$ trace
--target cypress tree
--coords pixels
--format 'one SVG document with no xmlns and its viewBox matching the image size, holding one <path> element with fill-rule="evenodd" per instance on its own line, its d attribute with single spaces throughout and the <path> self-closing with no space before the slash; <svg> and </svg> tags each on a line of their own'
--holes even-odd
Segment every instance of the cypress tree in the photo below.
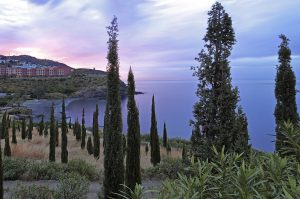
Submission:
<svg viewBox="0 0 300 199">
<path fill-rule="evenodd" d="M 160 153 L 159 138 L 157 129 L 157 125 L 155 109 L 155 102 L 154 95 L 153 95 L 152 99 L 152 103 L 151 120 L 150 138 L 151 156 L 151 162 L 155 167 L 159 162 L 160 164 Z"/>
<path fill-rule="evenodd" d="M 109 27 L 107 27 L 107 32 L 109 36 L 108 45 L 108 52 L 107 57 L 108 61 L 107 70 L 107 93 L 104 130 L 105 149 L 104 166 L 105 173 L 104 180 L 104 197 L 107 198 L 112 197 L 112 193 L 117 193 L 123 187 L 120 185 L 124 183 L 124 165 L 122 137 L 122 123 L 121 104 L 119 84 L 119 68 L 118 45 L 118 28 L 117 19 L 118 18 L 114 17 Z"/>
<path fill-rule="evenodd" d="M 43 115 L 39 124 L 39 135 L 42 136 L 44 131 L 44 117 Z"/>
<path fill-rule="evenodd" d="M 1 132 L 1 139 L 4 139 L 5 138 L 5 134 L 7 126 L 7 113 L 5 112 L 2 117 L 2 121 Z"/>
<path fill-rule="evenodd" d="M 9 135 L 8 126 L 6 126 L 4 130 L 6 131 L 4 131 L 5 139 L 4 154 L 4 156 L 11 156 L 11 151 L 9 139 Z"/>
<path fill-rule="evenodd" d="M 82 118 L 81 133 L 81 149 L 84 149 L 86 144 L 86 135 L 85 120 L 85 113 L 83 108 L 82 113 Z"/>
<path fill-rule="evenodd" d="M 93 153 L 93 146 L 91 136 L 88 137 L 87 146 L 87 150 L 89 155 L 92 155 Z"/>
<path fill-rule="evenodd" d="M 78 118 L 76 121 L 76 130 L 75 134 L 76 138 L 77 141 L 81 140 L 81 127 L 78 121 Z"/>
<path fill-rule="evenodd" d="M 149 147 L 147 143 L 145 146 L 145 150 L 146 156 L 148 155 Z"/>
<path fill-rule="evenodd" d="M 140 160 L 140 132 L 139 113 L 138 109 L 136 105 L 135 96 L 135 84 L 134 75 L 131 69 L 132 68 L 130 68 L 128 76 L 128 88 L 127 115 L 127 123 L 128 127 L 127 138 L 127 145 L 126 166 L 125 181 L 127 186 L 133 191 L 136 184 L 141 184 Z M 125 142 L 126 144 L 126 140 L 125 138 Z"/>
<path fill-rule="evenodd" d="M 98 118 L 99 112 L 98 103 L 96 106 L 96 111 L 94 112 L 93 123 L 93 140 L 94 144 L 93 148 L 94 152 L 93 151 L 94 157 L 95 159 L 99 159 L 100 153 L 100 142 L 99 129 Z"/>
<path fill-rule="evenodd" d="M 27 131 L 29 132 L 27 134 L 28 140 L 31 140 L 32 138 L 33 124 L 33 121 L 31 116 L 29 120 L 29 125 Z"/>
<path fill-rule="evenodd" d="M 69 125 L 69 129 L 72 129 L 71 117 L 69 120 L 69 124 L 67 125 Z"/>
<path fill-rule="evenodd" d="M 163 136 L 163 145 L 166 149 L 167 147 L 168 142 L 167 139 L 168 141 L 167 134 L 166 123 L 164 122 Z"/>
<path fill-rule="evenodd" d="M 276 125 L 276 151 L 280 151 L 281 148 L 285 146 L 285 142 L 284 137 L 281 133 L 281 126 L 285 122 L 289 121 L 293 124 L 297 126 L 299 121 L 299 116 L 297 112 L 296 97 L 296 78 L 291 65 L 291 51 L 289 47 L 289 39 L 284 35 L 280 35 L 281 43 L 279 46 L 278 56 L 279 64 L 277 68 L 275 91 L 275 95 L 277 102 L 274 113 L 275 117 Z"/>
<path fill-rule="evenodd" d="M 184 163 L 188 163 L 188 159 L 186 150 L 186 146 L 184 145 L 182 149 L 182 162 Z"/>
<path fill-rule="evenodd" d="M 3 180 L 3 165 L 2 156 L 1 141 L 0 143 L 0 199 L 3 199 L 4 197 Z"/>
<path fill-rule="evenodd" d="M 167 151 L 167 155 L 171 155 L 171 149 L 172 151 L 170 144 L 168 143 L 166 149 Z"/>
<path fill-rule="evenodd" d="M 44 133 L 44 137 L 47 137 L 48 135 L 49 124 L 47 121 L 45 124 Z"/>
<path fill-rule="evenodd" d="M 13 144 L 17 144 L 16 133 L 16 127 L 15 120 L 13 120 L 12 129 L 12 142 Z"/>
<path fill-rule="evenodd" d="M 193 156 L 204 159 L 209 158 L 213 155 L 211 149 L 213 145 L 219 150 L 224 146 L 226 150 L 231 150 L 235 151 L 236 143 L 236 124 L 236 119 L 237 115 L 236 110 L 239 97 L 237 87 L 233 88 L 231 81 L 230 65 L 228 59 L 231 53 L 232 48 L 236 41 L 231 18 L 225 11 L 222 5 L 218 1 L 212 6 L 212 10 L 208 12 L 209 18 L 207 32 L 204 38 L 206 50 L 202 50 L 195 59 L 199 62 L 199 66 L 191 68 L 194 70 L 194 76 L 198 77 L 199 82 L 197 91 L 196 93 L 200 100 L 194 105 L 194 112 L 193 110 L 194 120 L 190 122 L 193 126 L 192 142 Z"/>
<path fill-rule="evenodd" d="M 65 105 L 65 101 L 63 98 L 62 105 L 62 114 L 61 131 L 61 161 L 62 163 L 66 163 L 68 162 L 68 158 L 67 141 L 68 143 L 67 136 L 67 124 L 66 120 Z"/>
<path fill-rule="evenodd" d="M 23 140 L 26 138 L 26 121 L 24 117 L 22 120 L 22 124 L 21 137 Z"/>
<path fill-rule="evenodd" d="M 55 127 L 55 136 L 56 138 L 55 139 L 56 147 L 60 146 L 59 145 L 59 124 L 57 119 Z"/>
<path fill-rule="evenodd" d="M 50 120 L 50 135 L 49 152 L 49 161 L 51 162 L 55 162 L 55 154 L 56 140 L 55 129 L 55 125 L 54 108 L 54 104 L 52 103 L 51 113 Z"/>
</svg>

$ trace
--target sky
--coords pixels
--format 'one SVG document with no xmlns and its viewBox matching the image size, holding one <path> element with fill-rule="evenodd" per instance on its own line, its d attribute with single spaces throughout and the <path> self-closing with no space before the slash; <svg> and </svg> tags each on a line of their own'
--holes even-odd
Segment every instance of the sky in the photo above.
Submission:
<svg viewBox="0 0 300 199">
<path fill-rule="evenodd" d="M 120 71 L 121 79 L 125 80 L 130 66 L 132 66 L 137 80 L 193 80 L 191 66 L 196 66 L 197 62 L 194 59 L 204 46 L 203 40 L 207 25 L 207 13 L 215 1 L 209 0 L 75 0 L 0 0 L 0 54 L 9 55 L 15 55 L 28 54 L 36 57 L 56 60 L 77 68 L 81 67 L 105 70 L 107 63 L 106 57 L 107 51 L 107 37 L 106 29 L 114 15 L 118 17 L 119 27 L 119 40 Z M 237 42 L 230 57 L 233 79 L 237 80 L 242 79 L 274 79 L 276 70 L 278 46 L 280 42 L 278 35 L 285 34 L 290 40 L 290 46 L 292 50 L 292 63 L 297 75 L 300 71 L 300 14 L 299 10 L 300 0 L 219 0 L 232 18 Z"/>
</svg>

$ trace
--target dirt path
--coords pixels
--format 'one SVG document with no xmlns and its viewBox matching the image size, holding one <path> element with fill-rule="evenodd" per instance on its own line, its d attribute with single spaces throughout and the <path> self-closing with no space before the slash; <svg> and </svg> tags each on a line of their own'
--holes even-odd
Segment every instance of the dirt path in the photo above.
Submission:
<svg viewBox="0 0 300 199">
<path fill-rule="evenodd" d="M 18 182 L 23 184 L 26 185 L 34 185 L 32 184 L 38 185 L 42 185 L 47 186 L 52 189 L 56 189 L 57 185 L 58 185 L 58 181 L 50 180 L 41 180 L 39 181 L 4 181 L 4 187 L 5 193 L 4 198 L 9 198 L 11 194 L 11 192 L 16 186 Z M 99 184 L 99 182 L 91 182 L 90 185 L 87 199 L 98 199 L 98 197 L 97 195 L 100 190 L 102 186 L 102 185 Z M 155 180 L 151 180 L 153 181 L 145 181 L 143 182 L 143 186 L 147 189 L 151 189 L 159 187 L 161 185 L 161 181 Z"/>
</svg>

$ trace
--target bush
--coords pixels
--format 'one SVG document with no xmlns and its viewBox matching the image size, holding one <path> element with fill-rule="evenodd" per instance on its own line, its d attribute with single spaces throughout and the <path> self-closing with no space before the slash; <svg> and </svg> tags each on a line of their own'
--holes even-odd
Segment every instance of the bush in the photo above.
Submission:
<svg viewBox="0 0 300 199">
<path fill-rule="evenodd" d="M 59 179 L 60 176 L 64 174 L 65 166 L 63 165 L 51 162 L 41 161 L 43 162 L 38 162 L 32 161 L 29 168 L 28 173 L 28 175 L 32 178 L 36 180 L 52 180 Z"/>
<path fill-rule="evenodd" d="M 23 174 L 28 170 L 28 165 L 29 161 L 22 159 L 10 157 L 4 157 L 3 160 L 3 178 L 6 180 L 15 180 L 20 179 Z"/>
<path fill-rule="evenodd" d="M 184 163 L 183 163 L 181 159 L 176 159 L 168 157 L 165 157 L 161 162 L 154 167 L 146 168 L 148 169 L 143 170 L 142 175 L 143 175 L 143 179 L 148 178 L 166 179 L 167 178 L 171 179 L 175 179 L 178 177 L 178 173 L 183 173 L 188 174 L 188 170 L 186 169 L 188 165 Z"/>
<path fill-rule="evenodd" d="M 29 186 L 18 184 L 17 183 L 16 189 L 15 187 L 12 191 L 11 199 L 54 199 L 54 195 L 55 195 L 53 190 L 51 190 L 46 186 L 31 185 Z"/>
<path fill-rule="evenodd" d="M 99 174 L 96 169 L 95 166 L 91 165 L 87 163 L 83 160 L 76 159 L 74 160 L 70 160 L 67 165 L 67 172 L 72 173 L 77 173 L 82 176 L 83 176 L 90 180 L 98 180 L 99 178 Z"/>
<path fill-rule="evenodd" d="M 87 194 L 89 189 L 89 183 L 86 178 L 83 177 L 77 174 L 66 174 L 59 179 L 59 184 L 57 188 L 56 198 L 59 199 L 83 199 L 87 198 Z"/>
</svg>

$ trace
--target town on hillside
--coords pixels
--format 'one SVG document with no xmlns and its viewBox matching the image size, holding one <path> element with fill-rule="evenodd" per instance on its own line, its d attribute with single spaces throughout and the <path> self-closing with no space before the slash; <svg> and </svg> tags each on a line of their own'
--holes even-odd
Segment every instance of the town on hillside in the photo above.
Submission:
<svg viewBox="0 0 300 199">
<path fill-rule="evenodd" d="M 45 65 L 33 63 L 29 61 L 22 61 L 8 57 L 4 56 L 0 57 L 0 76 L 3 77 L 65 77 L 71 75 L 73 68 L 70 67 L 63 64 L 59 65 Z"/>
</svg>

